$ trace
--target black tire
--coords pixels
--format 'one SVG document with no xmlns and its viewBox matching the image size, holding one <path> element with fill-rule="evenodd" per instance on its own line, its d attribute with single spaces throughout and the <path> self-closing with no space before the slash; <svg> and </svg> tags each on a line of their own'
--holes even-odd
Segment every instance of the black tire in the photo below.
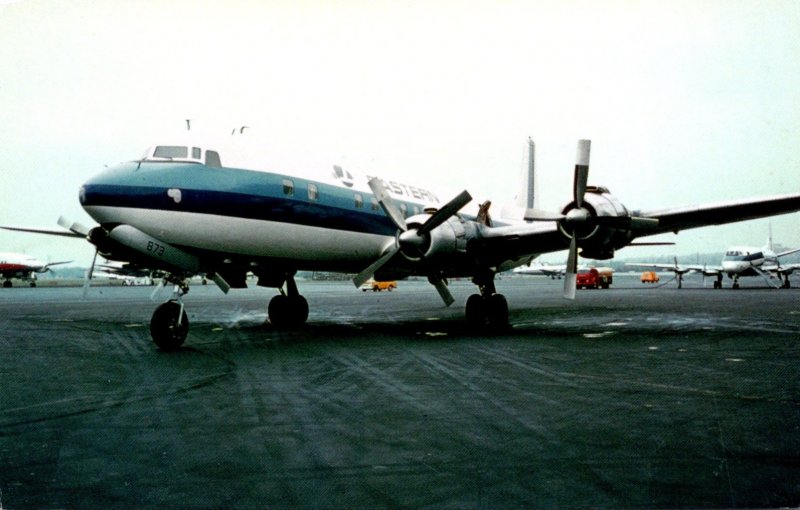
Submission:
<svg viewBox="0 0 800 510">
<path fill-rule="evenodd" d="M 288 316 L 289 306 L 288 297 L 282 294 L 273 297 L 268 304 L 268 317 L 271 324 L 280 327 L 288 324 Z"/>
<path fill-rule="evenodd" d="M 485 300 L 480 294 L 471 294 L 467 300 L 465 307 L 465 315 L 467 323 L 473 326 L 482 326 L 486 324 L 487 320 L 487 308 Z"/>
<path fill-rule="evenodd" d="M 304 297 L 299 295 L 291 297 L 284 295 L 279 295 L 274 297 L 269 303 L 268 308 L 268 315 L 270 323 L 277 327 L 288 327 L 301 326 L 306 323 L 308 317 L 309 309 L 307 301 Z"/>
<path fill-rule="evenodd" d="M 496 327 L 507 327 L 509 324 L 509 314 L 507 300 L 502 294 L 495 294 L 486 299 L 486 311 L 489 324 Z"/>
<path fill-rule="evenodd" d="M 175 351 L 183 344 L 188 334 L 189 326 L 189 322 L 185 310 L 181 311 L 181 305 L 175 301 L 169 301 L 156 308 L 151 319 L 150 328 L 151 336 L 154 342 L 161 350 L 168 351 Z M 179 326 L 178 324 L 179 312 L 182 314 Z"/>
<path fill-rule="evenodd" d="M 305 324 L 307 320 L 309 312 L 308 302 L 303 296 L 299 295 L 297 296 L 289 297 L 289 307 L 291 320 L 293 326 L 301 326 Z"/>
</svg>

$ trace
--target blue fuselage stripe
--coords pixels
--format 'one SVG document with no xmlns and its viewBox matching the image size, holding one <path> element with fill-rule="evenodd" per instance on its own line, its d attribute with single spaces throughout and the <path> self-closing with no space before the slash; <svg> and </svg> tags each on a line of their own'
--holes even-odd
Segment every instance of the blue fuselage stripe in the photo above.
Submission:
<svg viewBox="0 0 800 510">
<path fill-rule="evenodd" d="M 177 211 L 289 223 L 332 229 L 389 236 L 395 234 L 396 228 L 380 209 L 373 211 L 370 201 L 372 194 L 355 192 L 350 189 L 283 175 L 237 169 L 213 168 L 192 164 L 148 163 L 126 163 L 111 169 L 86 183 L 80 196 L 84 207 L 99 206 Z M 318 197 L 314 200 L 308 198 L 308 183 L 317 185 Z M 285 193 L 284 184 L 285 179 L 291 180 L 294 186 L 292 195 Z M 363 196 L 363 206 L 356 207 L 355 194 Z M 403 202 L 410 208 L 421 204 L 410 202 Z M 176 192 L 167 190 L 179 190 L 179 199 Z"/>
</svg>

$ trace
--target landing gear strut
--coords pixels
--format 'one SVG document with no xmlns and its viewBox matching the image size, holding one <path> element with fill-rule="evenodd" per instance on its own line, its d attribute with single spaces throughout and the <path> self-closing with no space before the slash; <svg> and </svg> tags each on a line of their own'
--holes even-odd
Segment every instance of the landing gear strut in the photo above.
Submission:
<svg viewBox="0 0 800 510">
<path fill-rule="evenodd" d="M 175 284 L 172 299 L 162 304 L 155 310 L 151 319 L 150 328 L 151 336 L 154 342 L 162 351 L 173 351 L 178 350 L 187 337 L 189 329 L 189 321 L 181 298 L 189 291 L 187 280 L 178 280 L 168 279 Z"/>
<path fill-rule="evenodd" d="M 286 292 L 283 287 L 279 287 L 280 294 L 271 299 L 268 306 L 268 315 L 270 323 L 277 327 L 296 327 L 304 325 L 307 321 L 309 310 L 307 300 L 299 293 L 293 274 L 288 274 L 286 278 Z"/>
<path fill-rule="evenodd" d="M 466 319 L 469 324 L 476 326 L 484 326 L 488 324 L 489 326 L 503 328 L 508 327 L 509 323 L 509 316 L 507 300 L 502 294 L 497 294 L 494 282 L 494 272 L 490 271 L 486 271 L 485 273 L 473 278 L 473 282 L 478 286 L 480 294 L 476 294 L 470 295 L 466 302 L 465 313 Z"/>
</svg>

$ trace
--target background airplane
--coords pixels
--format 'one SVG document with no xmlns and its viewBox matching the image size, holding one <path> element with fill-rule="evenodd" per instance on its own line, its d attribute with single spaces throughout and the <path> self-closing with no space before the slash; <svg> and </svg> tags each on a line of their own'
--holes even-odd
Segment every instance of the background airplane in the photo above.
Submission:
<svg viewBox="0 0 800 510">
<path fill-rule="evenodd" d="M 729 278 L 733 279 L 732 288 L 737 290 L 740 286 L 739 277 L 758 276 L 764 278 L 769 285 L 778 288 L 791 288 L 789 276 L 800 267 L 798 263 L 781 265 L 780 258 L 800 251 L 800 248 L 785 251 L 776 254 L 772 247 L 771 236 L 764 247 L 733 246 L 727 249 L 720 266 L 692 265 L 679 264 L 676 257 L 673 265 L 653 263 L 626 263 L 626 266 L 659 269 L 675 273 L 678 283 L 678 288 L 681 288 L 683 275 L 689 273 L 699 273 L 704 276 L 715 277 L 714 288 L 722 288 L 723 275 L 727 274 Z"/>
<path fill-rule="evenodd" d="M 380 280 L 401 279 L 415 274 L 427 277 L 447 306 L 455 301 L 447 286 L 448 277 L 470 277 L 479 291 L 466 299 L 465 318 L 477 327 L 504 328 L 509 325 L 508 303 L 495 287 L 495 274 L 527 263 L 544 253 L 568 249 L 564 297 L 575 299 L 578 250 L 586 258 L 605 260 L 641 237 L 786 213 L 800 210 L 800 193 L 695 206 L 631 212 L 603 186 L 588 186 L 590 141 L 579 140 L 570 199 L 558 213 L 525 208 L 519 218 L 491 218 L 487 199 L 474 214 L 460 212 L 473 198 L 465 189 L 446 203 L 426 188 L 378 178 L 343 180 L 335 165 L 324 180 L 259 168 L 225 167 L 226 155 L 214 149 L 191 144 L 154 146 L 139 160 L 117 165 L 88 180 L 78 192 L 81 206 L 99 225 L 90 227 L 60 219 L 61 231 L 4 226 L 12 230 L 72 236 L 88 240 L 102 256 L 166 272 L 162 282 L 174 284 L 173 297 L 155 310 L 149 327 L 154 341 L 163 350 L 177 349 L 187 337 L 189 324 L 181 297 L 187 292 L 191 275 L 205 274 L 224 291 L 245 287 L 249 271 L 258 277 L 257 285 L 279 290 L 267 307 L 270 322 L 279 327 L 299 327 L 308 319 L 308 303 L 299 291 L 294 276 L 298 270 L 357 273 L 353 281 L 357 288 L 371 277 Z"/>
<path fill-rule="evenodd" d="M 17 253 L 0 253 L 0 274 L 4 280 L 3 285 L 4 288 L 9 288 L 13 285 L 11 279 L 14 278 L 29 282 L 30 287 L 36 287 L 37 273 L 40 274 L 50 271 L 51 266 L 69 263 L 70 261 L 65 261 L 45 263 L 31 256 Z"/>
<path fill-rule="evenodd" d="M 160 276 L 160 272 L 138 267 L 129 263 L 113 261 L 107 261 L 102 264 L 96 264 L 95 269 L 92 276 L 95 278 L 100 277 L 104 277 L 110 279 L 117 279 L 123 281 L 123 285 L 155 285 L 154 278 Z"/>
<path fill-rule="evenodd" d="M 566 275 L 566 265 L 553 265 L 541 263 L 535 262 L 512 269 L 514 274 L 529 275 L 542 275 L 550 277 L 552 279 L 560 279 Z"/>
</svg>

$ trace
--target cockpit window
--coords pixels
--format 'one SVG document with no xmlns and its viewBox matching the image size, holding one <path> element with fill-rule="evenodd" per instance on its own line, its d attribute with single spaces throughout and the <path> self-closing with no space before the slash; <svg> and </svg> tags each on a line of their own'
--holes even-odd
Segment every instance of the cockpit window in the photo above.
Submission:
<svg viewBox="0 0 800 510">
<path fill-rule="evenodd" d="M 188 152 L 188 148 L 184 146 L 157 146 L 153 154 L 154 157 L 167 158 L 187 158 Z"/>
<path fill-rule="evenodd" d="M 206 150 L 206 166 L 213 167 L 221 167 L 221 160 L 218 152 L 209 150 Z"/>
<path fill-rule="evenodd" d="M 207 150 L 201 147 L 170 145 L 157 145 L 149 148 L 143 157 L 141 161 L 160 161 L 169 160 L 173 162 L 192 163 L 205 163 L 206 166 L 219 168 L 222 167 L 219 151 Z"/>
</svg>

